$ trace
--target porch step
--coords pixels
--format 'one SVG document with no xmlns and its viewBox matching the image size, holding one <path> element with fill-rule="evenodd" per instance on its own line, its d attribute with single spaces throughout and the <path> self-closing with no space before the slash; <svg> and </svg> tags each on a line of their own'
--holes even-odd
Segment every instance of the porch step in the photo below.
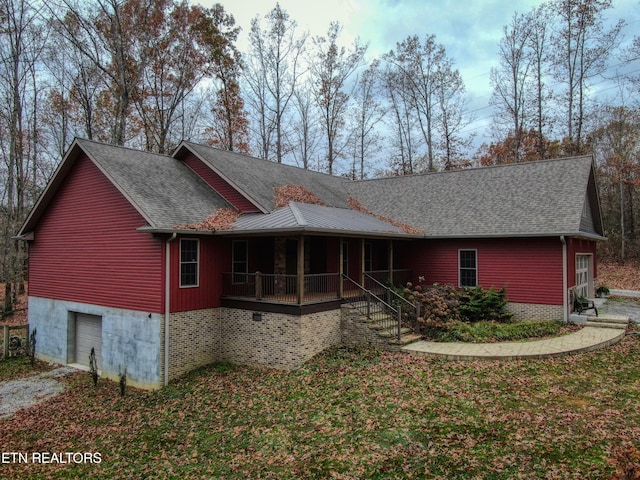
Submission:
<svg viewBox="0 0 640 480">
<path fill-rule="evenodd" d="M 382 329 L 377 331 L 377 333 L 380 337 L 385 338 L 397 337 L 397 327 L 393 327 L 395 328 L 388 328 Z M 411 328 L 403 327 L 399 330 L 401 331 L 401 336 L 407 334 L 411 333 L 412 332 Z"/>
<path fill-rule="evenodd" d="M 404 346 L 414 342 L 422 340 L 421 336 L 412 332 L 410 332 L 402 335 L 400 340 L 394 339 L 389 341 L 390 344 L 400 346 Z"/>
<path fill-rule="evenodd" d="M 390 315 L 378 315 L 374 318 L 368 317 L 365 315 L 361 315 L 359 318 L 359 322 L 367 324 L 371 328 L 376 329 L 375 325 L 384 323 L 385 322 L 392 322 L 396 320 Z"/>
<path fill-rule="evenodd" d="M 605 315 L 607 314 L 596 317 L 591 315 L 586 322 L 586 326 L 596 327 L 603 328 L 626 329 L 628 325 L 629 321 L 629 317 L 625 316 L 613 315 Z"/>
</svg>

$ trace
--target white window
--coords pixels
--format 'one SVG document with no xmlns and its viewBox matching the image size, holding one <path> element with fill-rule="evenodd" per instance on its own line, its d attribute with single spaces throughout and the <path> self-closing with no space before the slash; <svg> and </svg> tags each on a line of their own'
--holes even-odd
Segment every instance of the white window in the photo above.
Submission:
<svg viewBox="0 0 640 480">
<path fill-rule="evenodd" d="M 199 284 L 199 240 L 195 239 L 180 239 L 180 287 L 197 287 Z"/>
<path fill-rule="evenodd" d="M 373 269 L 373 250 L 371 242 L 364 242 L 364 272 L 371 272 Z"/>
<path fill-rule="evenodd" d="M 477 250 L 459 250 L 459 287 L 473 287 L 477 286 Z"/>
<path fill-rule="evenodd" d="M 248 242 L 244 240 L 234 240 L 232 246 L 232 266 L 233 278 L 232 280 L 233 284 L 242 284 L 247 283 L 248 263 Z"/>
</svg>

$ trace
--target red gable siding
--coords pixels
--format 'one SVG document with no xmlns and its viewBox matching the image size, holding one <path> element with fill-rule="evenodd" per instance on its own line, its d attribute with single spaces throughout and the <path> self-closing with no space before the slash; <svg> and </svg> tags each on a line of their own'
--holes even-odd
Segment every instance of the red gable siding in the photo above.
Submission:
<svg viewBox="0 0 640 480">
<path fill-rule="evenodd" d="M 219 307 L 221 303 L 222 287 L 222 273 L 231 271 L 231 256 L 229 243 L 221 239 L 204 236 L 184 236 L 177 238 L 171 242 L 171 312 L 178 312 Z M 180 238 L 200 239 L 199 264 L 199 283 L 197 287 L 180 287 Z"/>
<path fill-rule="evenodd" d="M 163 311 L 163 282 L 162 241 L 147 234 L 138 233 L 136 229 L 145 224 L 145 220 L 114 186 L 87 157 L 81 157 L 76 162 L 37 225 L 34 241 L 30 242 L 29 255 L 29 294 L 33 296 L 101 305 L 159 313 Z"/>
<path fill-rule="evenodd" d="M 509 301 L 519 303 L 562 305 L 563 298 L 562 277 L 562 245 L 559 238 L 544 238 L 520 239 L 507 239 L 445 240 L 420 242 L 420 250 L 414 250 L 415 261 L 409 261 L 415 276 L 423 275 L 427 284 L 436 283 L 458 285 L 458 249 L 477 249 L 478 273 L 478 283 L 485 288 L 493 287 L 498 288 L 505 286 Z"/>
<path fill-rule="evenodd" d="M 195 172 L 227 201 L 242 213 L 253 212 L 259 212 L 258 208 L 214 171 L 193 154 L 189 152 L 183 160 L 185 164 Z"/>
</svg>

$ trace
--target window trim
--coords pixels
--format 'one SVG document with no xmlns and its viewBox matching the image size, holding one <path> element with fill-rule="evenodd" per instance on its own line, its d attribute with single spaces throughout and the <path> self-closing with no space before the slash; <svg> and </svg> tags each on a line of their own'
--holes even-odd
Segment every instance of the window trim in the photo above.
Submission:
<svg viewBox="0 0 640 480">
<path fill-rule="evenodd" d="M 364 261 L 364 265 L 363 272 L 369 272 L 373 271 L 373 243 L 370 241 L 364 241 L 364 250 L 363 255 Z"/>
<path fill-rule="evenodd" d="M 232 240 L 232 285 L 240 285 L 248 283 L 248 277 L 249 263 L 248 240 Z M 236 257 L 236 246 L 243 244 L 244 246 L 244 252 L 245 260 L 241 262 L 236 262 L 235 255 Z M 236 270 L 236 263 L 244 263 L 244 271 L 240 271 Z"/>
<path fill-rule="evenodd" d="M 180 265 L 179 274 L 179 284 L 180 288 L 195 288 L 199 287 L 200 263 L 200 239 L 194 238 L 181 238 L 180 241 L 179 264 Z M 195 261 L 184 261 L 182 257 L 183 247 L 184 242 L 195 242 L 196 246 L 196 257 Z M 196 271 L 195 274 L 195 284 L 183 284 L 183 273 L 182 268 L 186 265 L 192 265 L 195 264 Z"/>
<path fill-rule="evenodd" d="M 472 288 L 477 287 L 479 283 L 478 280 L 478 253 L 477 249 L 458 249 L 458 285 L 461 289 L 467 287 Z M 462 272 L 463 268 L 461 264 L 462 256 L 462 252 L 473 252 L 475 259 L 475 268 L 472 269 L 467 267 L 464 267 L 465 270 L 475 270 L 475 285 L 462 285 Z"/>
<path fill-rule="evenodd" d="M 348 278 L 349 274 L 349 241 L 345 239 L 343 239 L 341 249 L 342 247 L 342 267 L 341 265 L 343 275 L 347 276 Z"/>
</svg>

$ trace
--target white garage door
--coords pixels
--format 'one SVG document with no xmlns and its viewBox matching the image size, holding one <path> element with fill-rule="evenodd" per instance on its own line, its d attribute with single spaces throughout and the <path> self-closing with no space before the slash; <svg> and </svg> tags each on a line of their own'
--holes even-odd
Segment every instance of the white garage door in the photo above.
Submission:
<svg viewBox="0 0 640 480">
<path fill-rule="evenodd" d="M 102 332 L 102 319 L 100 316 L 77 313 L 76 316 L 75 341 L 75 363 L 89 367 L 89 358 L 92 347 L 94 348 L 98 370 L 101 368 L 101 354 Z"/>
</svg>

